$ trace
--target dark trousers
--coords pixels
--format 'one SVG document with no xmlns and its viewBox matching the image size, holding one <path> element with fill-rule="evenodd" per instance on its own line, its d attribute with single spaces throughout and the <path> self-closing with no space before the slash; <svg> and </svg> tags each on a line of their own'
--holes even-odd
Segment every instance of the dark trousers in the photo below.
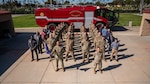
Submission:
<svg viewBox="0 0 150 84">
<path fill-rule="evenodd" d="M 31 50 L 32 58 L 32 60 L 34 60 L 34 50 L 35 52 L 35 53 L 37 57 L 37 62 L 39 60 L 38 56 L 37 49 L 35 49 L 33 50 Z"/>
<path fill-rule="evenodd" d="M 36 47 L 38 48 L 38 52 L 42 54 L 42 45 L 40 44 Z"/>
</svg>

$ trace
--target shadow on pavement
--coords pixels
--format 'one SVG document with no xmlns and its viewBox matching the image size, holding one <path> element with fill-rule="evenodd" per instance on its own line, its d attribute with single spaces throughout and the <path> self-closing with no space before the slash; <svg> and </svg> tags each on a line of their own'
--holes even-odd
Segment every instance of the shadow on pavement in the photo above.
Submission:
<svg viewBox="0 0 150 84">
<path fill-rule="evenodd" d="M 82 58 L 82 54 L 77 54 L 75 55 L 74 55 L 76 59 L 77 60 L 81 60 Z M 80 56 L 79 57 L 79 55 L 80 55 Z"/>
<path fill-rule="evenodd" d="M 118 61 L 119 60 L 120 60 L 128 58 L 134 56 L 134 54 L 126 55 L 122 54 L 124 55 L 119 55 Z"/>
<path fill-rule="evenodd" d="M 65 67 L 65 69 L 69 69 L 74 68 L 78 69 L 82 66 L 89 64 L 91 62 L 83 62 L 69 66 Z"/>
<path fill-rule="evenodd" d="M 79 49 L 74 49 L 74 52 L 81 52 L 83 50 Z"/>
<path fill-rule="evenodd" d="M 0 76 L 14 63 L 28 50 L 28 43 L 27 43 L 30 36 L 34 34 L 35 33 L 31 33 L 26 32 L 22 33 L 16 33 L 16 35 L 14 37 L 5 39 L 1 39 L 0 42 Z"/>
<path fill-rule="evenodd" d="M 111 65 L 103 69 L 103 71 L 106 71 L 114 69 L 119 67 L 123 64 L 119 64 L 115 65 Z"/>
<path fill-rule="evenodd" d="M 118 52 L 122 52 L 127 50 L 127 48 L 123 48 L 125 49 L 119 49 Z"/>
<path fill-rule="evenodd" d="M 91 68 L 82 68 L 79 70 L 84 71 L 85 71 L 85 72 Z"/>
<path fill-rule="evenodd" d="M 110 28 L 112 29 L 110 30 L 115 31 L 127 31 L 129 29 L 124 28 L 126 27 L 118 26 L 114 26 Z"/>
<path fill-rule="evenodd" d="M 120 44 L 119 47 L 125 46 L 125 44 Z"/>
<path fill-rule="evenodd" d="M 46 57 L 42 58 L 39 58 L 39 60 L 51 59 L 49 58 L 51 57 Z"/>
</svg>

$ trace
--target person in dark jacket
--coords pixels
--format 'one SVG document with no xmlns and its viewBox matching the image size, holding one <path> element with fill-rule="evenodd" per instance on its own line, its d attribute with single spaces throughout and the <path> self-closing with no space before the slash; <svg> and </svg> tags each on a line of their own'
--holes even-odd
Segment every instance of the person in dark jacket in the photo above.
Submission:
<svg viewBox="0 0 150 84">
<path fill-rule="evenodd" d="M 34 38 L 37 42 L 37 48 L 39 53 L 42 54 L 42 38 L 39 32 L 37 31 L 35 35 L 34 34 Z"/>
<path fill-rule="evenodd" d="M 111 49 L 111 45 L 115 38 L 114 37 L 112 33 L 111 33 L 109 37 L 108 38 L 108 52 L 107 50 L 108 54 L 109 54 L 112 48 Z"/>
<path fill-rule="evenodd" d="M 32 60 L 31 61 L 35 60 L 34 59 L 34 54 L 33 56 L 34 51 L 35 51 L 37 58 L 37 62 L 39 59 L 38 58 L 37 47 L 37 43 L 35 39 L 33 37 L 32 35 L 28 41 L 28 45 L 30 49 L 32 57 Z"/>
</svg>

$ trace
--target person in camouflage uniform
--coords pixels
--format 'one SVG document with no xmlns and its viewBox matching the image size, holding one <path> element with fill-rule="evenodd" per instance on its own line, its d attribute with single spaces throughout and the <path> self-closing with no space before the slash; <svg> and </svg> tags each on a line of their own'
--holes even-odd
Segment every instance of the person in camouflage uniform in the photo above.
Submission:
<svg viewBox="0 0 150 84">
<path fill-rule="evenodd" d="M 105 54 L 105 48 L 106 42 L 105 41 L 105 37 L 102 37 L 100 43 L 100 47 L 102 54 L 103 59 L 106 63 Z"/>
<path fill-rule="evenodd" d="M 94 44 L 95 50 L 99 47 L 100 47 L 100 42 L 102 37 L 100 32 L 98 32 L 94 40 Z"/>
<path fill-rule="evenodd" d="M 54 39 L 52 33 L 51 34 L 50 32 L 49 37 L 46 41 L 46 42 L 48 45 L 50 51 L 52 51 L 52 49 L 55 45 L 54 44 Z"/>
<path fill-rule="evenodd" d="M 85 32 L 81 32 L 80 39 L 82 43 L 82 40 L 87 38 L 87 33 Z"/>
<path fill-rule="evenodd" d="M 80 32 L 85 32 L 85 31 L 84 22 L 80 28 Z"/>
<path fill-rule="evenodd" d="M 98 66 L 98 68 L 101 74 L 102 72 L 102 55 L 101 50 L 98 46 L 94 54 L 94 62 L 93 60 L 94 64 L 94 74 L 96 74 L 96 69 Z"/>
<path fill-rule="evenodd" d="M 54 47 L 51 53 L 53 55 L 54 54 L 56 62 L 56 73 L 59 69 L 58 68 L 59 60 L 61 63 L 61 65 L 64 73 L 64 70 L 65 72 L 63 59 L 63 54 L 65 51 L 65 50 L 60 44 L 58 40 L 55 47 L 54 45 Z"/>
<path fill-rule="evenodd" d="M 66 61 L 68 61 L 68 54 L 71 53 L 72 57 L 74 60 L 75 62 L 76 60 L 74 55 L 73 44 L 74 42 L 72 41 L 74 41 L 72 37 L 71 38 L 71 33 L 68 33 L 68 35 L 66 39 Z"/>
<path fill-rule="evenodd" d="M 89 61 L 90 51 L 90 46 L 91 44 L 88 38 L 89 37 L 85 37 L 81 42 L 82 52 L 82 57 L 83 55 L 82 59 L 83 57 L 83 62 L 85 62 L 85 59 L 87 55 L 87 60 L 89 63 L 90 59 Z"/>
</svg>

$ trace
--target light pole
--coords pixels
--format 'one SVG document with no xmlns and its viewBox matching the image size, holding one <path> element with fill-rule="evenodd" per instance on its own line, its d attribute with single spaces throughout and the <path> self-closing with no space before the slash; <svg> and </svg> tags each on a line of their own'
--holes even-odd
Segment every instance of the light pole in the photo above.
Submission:
<svg viewBox="0 0 150 84">
<path fill-rule="evenodd" d="M 144 0 L 141 0 L 140 2 L 140 6 L 139 11 L 140 9 L 140 14 L 142 14 L 143 7 L 144 3 Z"/>
<path fill-rule="evenodd" d="M 52 0 L 50 0 L 50 4 L 52 7 Z"/>
</svg>

